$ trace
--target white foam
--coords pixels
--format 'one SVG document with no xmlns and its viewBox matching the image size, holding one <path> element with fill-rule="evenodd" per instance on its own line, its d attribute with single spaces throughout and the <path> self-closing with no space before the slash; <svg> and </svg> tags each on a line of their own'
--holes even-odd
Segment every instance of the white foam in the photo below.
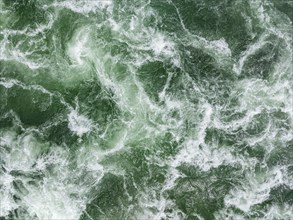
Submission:
<svg viewBox="0 0 293 220">
<path fill-rule="evenodd" d="M 73 63 L 73 65 L 81 65 L 85 64 L 85 61 L 86 57 L 90 56 L 91 50 L 89 45 L 90 39 L 89 41 L 90 35 L 90 29 L 86 27 L 84 27 L 82 28 L 76 32 L 72 39 L 68 42 L 67 49 L 67 53 Z"/>
<path fill-rule="evenodd" d="M 76 154 L 76 161 L 77 167 L 79 170 L 83 170 L 87 173 L 88 177 L 88 178 L 85 183 L 88 189 L 89 190 L 90 190 L 89 186 L 93 186 L 99 183 L 99 182 L 103 177 L 106 171 L 104 167 L 99 162 L 103 159 L 102 150 L 95 146 L 94 142 L 92 145 L 96 147 L 94 147 L 90 148 L 86 146 L 84 146 L 77 151 Z"/>
<path fill-rule="evenodd" d="M 230 164 L 228 165 L 235 164 L 242 164 L 243 163 L 241 159 L 234 156 L 231 153 L 228 149 L 215 147 L 216 146 L 209 146 L 205 144 L 201 146 L 196 145 L 196 141 L 191 141 L 191 140 L 186 143 L 187 147 L 182 151 L 180 156 L 181 156 L 178 162 L 185 163 L 192 165 L 194 165 L 204 171 L 208 171 L 212 168 L 216 168 L 220 166 L 221 165 Z"/>
<path fill-rule="evenodd" d="M 185 215 L 185 214 L 177 208 L 175 204 L 172 200 L 164 198 L 160 193 L 160 189 L 150 188 L 148 190 L 147 188 L 147 193 L 142 192 L 139 198 L 139 207 L 140 207 L 144 208 L 140 211 L 136 212 L 136 215 L 135 215 L 137 219 L 155 219 L 153 220 L 166 219 L 179 220 L 186 216 Z M 168 209 L 172 209 L 172 213 L 166 213 L 167 208 Z"/>
<path fill-rule="evenodd" d="M 202 152 L 210 149 L 206 148 L 205 148 L 201 150 L 200 149 L 200 145 L 204 144 L 204 139 L 206 134 L 206 130 L 209 125 L 213 113 L 213 109 L 210 105 L 206 103 L 203 107 L 204 111 L 204 116 L 201 123 L 198 128 L 197 134 L 196 135 L 196 139 L 186 141 L 183 146 L 183 147 L 171 163 L 172 168 L 173 167 L 177 167 L 179 166 L 183 163 L 190 163 L 192 164 L 197 163 L 200 167 L 204 169 L 208 169 L 211 168 L 210 163 L 202 162 L 202 158 L 203 160 L 205 158 L 211 162 L 214 160 L 210 160 L 208 159 L 210 158 L 205 155 L 207 152 Z M 209 156 L 211 156 L 211 152 L 209 153 L 210 155 Z M 200 159 L 197 158 L 200 156 Z M 204 167 L 207 166 L 209 167 Z"/>
<path fill-rule="evenodd" d="M 17 136 L 15 132 L 12 132 L 8 131 L 6 132 L 1 134 L 1 140 L 0 144 L 3 146 L 10 147 L 15 144 L 15 146 L 11 151 L 9 154 L 4 154 L 6 155 L 2 157 L 5 162 L 5 169 L 9 171 L 13 170 L 17 170 L 30 171 L 34 163 L 34 161 L 37 157 L 41 151 L 46 149 L 45 145 L 41 147 L 36 139 L 31 135 Z"/>
<path fill-rule="evenodd" d="M 0 31 L 3 36 L 0 45 L 0 60 L 12 61 L 10 60 L 16 61 L 22 63 L 28 67 L 33 70 L 38 69 L 42 67 L 47 67 L 46 61 L 43 56 L 39 56 L 38 54 L 34 53 L 36 49 L 39 50 L 47 50 L 43 42 L 45 38 L 44 36 L 45 31 L 51 28 L 54 22 L 54 18 L 52 14 L 48 14 L 48 22 L 44 24 L 39 24 L 36 28 L 26 27 L 21 30 L 15 30 L 6 28 Z M 22 36 L 21 39 L 24 39 L 18 41 L 16 45 L 12 43 L 11 38 L 16 36 Z M 26 44 L 29 44 L 29 49 L 24 49 Z M 34 58 L 31 58 L 33 54 Z"/>
<path fill-rule="evenodd" d="M 248 110 L 254 110 L 260 107 L 269 109 L 276 108 L 280 108 L 281 106 L 285 106 L 284 110 L 287 109 L 289 110 L 291 108 L 289 100 L 292 98 L 292 94 L 287 92 L 293 90 L 290 86 L 290 82 L 286 81 L 281 81 L 271 85 L 266 84 L 263 80 L 257 79 L 253 80 L 253 79 L 238 81 L 237 86 L 241 94 L 239 98 L 240 100 L 240 106 L 239 111 Z"/>
<path fill-rule="evenodd" d="M 13 194 L 9 192 L 13 191 L 12 183 L 14 179 L 14 177 L 7 173 L 3 173 L 5 174 L 0 174 L 1 178 L 0 179 L 0 193 L 1 199 L 0 212 L 0 216 L 6 216 L 10 213 L 9 212 L 17 208 L 18 206 L 15 202 L 13 198 Z M 0 145 L 1 147 L 1 143 Z"/>
<path fill-rule="evenodd" d="M 1 173 L 0 184 L 1 188 L 0 193 L 1 198 L 0 215 L 7 216 L 10 212 L 19 207 L 29 213 L 19 213 L 19 218 L 25 219 L 27 218 L 34 219 L 34 215 L 39 219 L 78 219 L 85 208 L 87 202 L 89 189 L 87 184 L 75 182 L 75 178 L 80 176 L 84 170 L 84 166 L 80 166 L 78 170 L 73 170 L 69 167 L 68 152 L 66 149 L 55 146 L 50 146 L 46 143 L 38 141 L 28 130 L 25 135 L 17 135 L 16 132 L 8 130 L 4 132 L 0 132 L 1 161 L 2 165 L 5 170 Z M 12 182 L 16 179 L 22 183 L 21 189 L 15 188 Z M 40 180 L 28 177 L 32 174 L 41 174 L 42 179 Z M 26 174 L 15 177 L 10 174 L 11 170 Z M 97 176 L 100 170 L 90 167 L 91 171 Z M 16 202 L 13 198 L 15 194 L 20 199 Z M 33 179 L 38 184 L 32 184 L 28 182 Z M 87 158 L 84 158 L 79 161 L 87 162 Z M 43 153 L 49 149 L 49 153 Z M 50 166 L 50 171 L 46 170 Z"/>
<path fill-rule="evenodd" d="M 175 65 L 180 66 L 180 61 L 176 45 L 170 36 L 151 27 L 144 26 L 144 19 L 151 15 L 151 9 L 144 6 L 139 10 L 135 10 L 131 20 L 122 16 L 115 21 L 111 16 L 106 22 L 112 30 L 113 37 L 123 43 L 127 44 L 132 54 L 126 57 L 113 57 L 107 52 L 109 48 L 99 39 L 94 39 L 96 44 L 92 43 L 91 27 L 83 27 L 77 30 L 74 36 L 68 43 L 66 52 L 73 65 L 69 66 L 79 70 L 84 70 L 89 61 L 93 63 L 99 80 L 103 87 L 114 94 L 114 101 L 120 109 L 132 118 L 122 118 L 121 127 L 115 128 L 114 134 L 115 138 L 109 142 L 109 149 L 103 151 L 98 141 L 91 137 L 89 146 L 81 146 L 76 152 L 76 170 L 70 170 L 68 158 L 69 153 L 65 149 L 56 147 L 46 156 L 40 154 L 38 149 L 47 145 L 35 139 L 32 134 L 18 138 L 15 134 L 3 136 L 0 140 L 0 145 L 11 146 L 18 146 L 12 151 L 13 155 L 6 158 L 9 170 L 20 169 L 24 171 L 42 171 L 46 177 L 36 186 L 24 185 L 30 193 L 22 197 L 18 205 L 12 200 L 13 190 L 11 186 L 13 177 L 5 174 L 5 181 L 0 184 L 5 186 L 4 205 L 0 212 L 5 215 L 19 205 L 40 219 L 78 219 L 85 208 L 86 203 L 91 200 L 86 196 L 90 191 L 90 187 L 98 183 L 110 168 L 101 165 L 102 159 L 123 150 L 127 144 L 138 139 L 155 139 L 170 132 L 178 142 L 182 137 L 180 132 L 184 133 L 184 142 L 179 146 L 180 152 L 172 158 L 164 160 L 151 158 L 153 163 L 168 167 L 165 182 L 153 188 L 145 188 L 145 194 L 140 188 L 138 218 L 159 219 L 181 219 L 186 217 L 179 211 L 174 202 L 164 197 L 166 191 L 172 189 L 182 175 L 177 168 L 185 163 L 205 171 L 224 165 L 240 164 L 243 169 L 248 172 L 247 179 L 241 187 L 235 186 L 225 198 L 225 204 L 229 207 L 236 207 L 244 212 L 248 213 L 254 205 L 267 199 L 271 188 L 283 183 L 288 184 L 285 174 L 276 170 L 255 180 L 251 168 L 255 167 L 256 159 L 251 159 L 233 154 L 230 149 L 215 143 L 205 144 L 206 131 L 209 127 L 222 129 L 230 133 L 238 129 L 243 128 L 253 120 L 254 116 L 262 112 L 263 108 L 274 109 L 284 105 L 289 115 L 290 105 L 285 103 L 289 96 L 285 95 L 290 85 L 280 82 L 273 87 L 260 80 L 244 80 L 236 84 L 234 96 L 239 92 L 239 111 L 248 111 L 243 118 L 227 123 L 221 122 L 219 106 L 213 106 L 202 100 L 199 105 L 188 102 L 187 97 L 181 99 L 174 94 L 168 94 L 168 81 L 160 95 L 160 99 L 164 104 L 160 105 L 153 101 L 144 90 L 144 86 L 136 76 L 138 68 L 145 63 L 155 61 L 166 62 L 172 60 Z M 230 62 L 231 51 L 225 39 L 210 41 L 192 34 L 188 31 L 181 19 L 181 23 L 187 34 L 185 39 L 186 45 L 190 45 L 203 50 L 215 58 L 220 64 L 224 59 Z M 78 13 L 87 14 L 111 7 L 112 1 L 67 1 L 52 3 L 57 7 L 67 8 Z M 68 127 L 76 135 L 80 137 L 91 132 L 94 128 L 93 121 L 81 113 L 78 109 L 70 109 L 68 116 Z M 239 61 L 235 66 L 235 72 L 240 74 L 246 59 L 265 44 L 266 34 L 259 41 L 251 45 L 247 51 L 242 53 Z M 128 66 L 127 75 L 122 81 L 117 80 L 116 73 L 108 66 L 114 66 L 118 61 Z M 245 139 L 250 146 L 268 139 L 270 143 L 276 136 L 269 124 L 266 133 L 258 139 Z M 268 218 L 278 218 L 283 210 L 273 206 L 269 211 Z M 194 83 L 184 84 L 186 90 L 194 92 L 194 96 L 201 93 Z M 20 83 L 4 79 L 0 79 L 0 84 L 8 88 Z M 77 79 L 81 78 L 84 72 L 75 72 Z M 109 140 L 107 134 L 113 132 L 112 129 L 101 138 Z M 184 129 L 186 121 L 191 124 L 190 128 Z M 47 172 L 46 168 L 50 165 L 54 172 Z M 167 214 L 166 209 L 173 209 L 173 214 Z M 234 214 L 232 219 L 245 219 Z M 82 175 L 84 183 L 76 183 Z M 15 159 L 22 160 L 19 165 L 15 165 Z M 44 28 L 40 26 L 37 32 L 42 32 Z M 123 169 L 116 172 L 123 176 Z M 286 141 L 293 137 L 288 134 Z M 189 82 L 193 82 L 191 78 L 185 78 Z M 170 116 L 174 112 L 179 116 Z M 65 80 L 70 81 L 66 75 Z M 270 134 L 274 136 L 269 140 Z M 129 25 L 130 31 L 126 29 Z M 31 157 L 32 161 L 26 159 Z M 285 86 L 287 90 L 281 88 Z"/>
<path fill-rule="evenodd" d="M 214 49 L 220 53 L 225 56 L 231 56 L 231 51 L 228 44 L 224 38 L 222 38 L 218 40 L 212 41 L 209 43 L 210 47 Z"/>
<path fill-rule="evenodd" d="M 10 79 L 0 78 L 0 85 L 1 85 L 8 89 L 13 87 L 14 85 L 18 84 L 18 81 L 13 79 Z"/>
<path fill-rule="evenodd" d="M 151 43 L 151 47 L 155 54 L 156 55 L 162 55 L 171 56 L 175 53 L 174 48 L 174 43 L 169 40 L 161 33 L 158 33 L 154 36 L 153 37 Z"/>
<path fill-rule="evenodd" d="M 75 134 L 80 137 L 87 133 L 88 133 L 92 130 L 93 124 L 92 126 L 92 121 L 83 115 L 79 114 L 76 110 L 71 110 L 71 111 L 68 115 L 68 126 L 71 131 Z"/>
<path fill-rule="evenodd" d="M 116 22 L 113 18 L 109 18 L 108 20 L 111 26 L 113 31 L 119 31 L 121 27 L 119 23 Z"/>
<path fill-rule="evenodd" d="M 196 35 L 192 33 L 187 29 L 185 25 L 182 17 L 177 6 L 171 1 L 170 3 L 173 5 L 176 11 L 182 27 L 186 35 L 183 39 L 186 45 L 190 45 L 196 48 L 202 49 L 203 50 L 210 55 L 214 57 L 217 62 L 221 65 L 230 64 L 231 62 L 231 51 L 228 44 L 224 38 L 217 40 L 212 41 L 208 40 L 201 36 Z"/>
<path fill-rule="evenodd" d="M 136 28 L 138 24 L 138 20 L 136 16 L 133 16 L 131 19 L 129 26 L 131 31 L 135 30 L 135 28 Z"/>
<path fill-rule="evenodd" d="M 59 183 L 55 178 L 51 180 L 47 179 L 42 185 L 37 188 L 33 188 L 29 189 L 30 193 L 25 196 L 21 201 L 27 205 L 27 210 L 30 214 L 30 216 L 36 215 L 40 219 L 79 219 L 80 216 L 85 207 L 81 198 L 79 201 L 70 197 L 70 192 L 73 193 L 75 189 L 69 189 L 72 187 L 76 188 L 77 186 L 70 186 L 70 184 L 65 184 L 61 182 Z"/>
<path fill-rule="evenodd" d="M 233 66 L 233 71 L 238 75 L 240 75 L 242 71 L 244 65 L 247 59 L 254 54 L 259 50 L 265 46 L 268 42 L 266 40 L 268 36 L 268 34 L 267 33 L 263 33 L 258 39 L 257 41 L 249 45 L 248 49 L 241 53 L 239 60 Z"/>
<path fill-rule="evenodd" d="M 32 134 L 19 135 L 18 136 L 16 132 L 7 130 L 9 131 L 0 131 L 0 145 L 1 149 L 0 153 L 1 157 L 1 163 L 5 171 L 0 173 L 0 182 L 1 188 L 0 193 L 1 197 L 0 216 L 6 216 L 20 205 L 14 201 L 13 196 L 18 193 L 14 188 L 12 182 L 16 178 L 8 172 L 15 171 L 28 172 L 32 171 L 36 171 L 33 166 L 34 162 L 41 152 L 46 150 L 46 143 L 42 147 Z"/>
<path fill-rule="evenodd" d="M 245 181 L 242 186 L 239 186 L 230 191 L 230 193 L 226 196 L 224 200 L 226 206 L 234 206 L 247 213 L 255 205 L 261 203 L 269 198 L 271 189 L 280 185 L 286 182 L 286 173 L 284 169 L 279 167 L 275 167 L 275 168 L 267 173 L 262 173 L 258 174 L 252 173 L 247 174 L 247 179 L 246 177 L 247 182 Z"/>
<path fill-rule="evenodd" d="M 63 7 L 69 9 L 75 12 L 83 14 L 87 14 L 92 12 L 96 12 L 99 10 L 106 9 L 110 9 L 110 7 L 113 3 L 112 0 L 103 0 L 99 1 L 87 0 L 66 0 L 68 1 L 56 2 L 52 5 L 58 8 L 61 7 Z"/>
<path fill-rule="evenodd" d="M 6 48 L 5 45 L 8 45 L 1 42 L 2 46 L 3 45 L 1 49 L 0 47 L 0 59 L 6 61 L 17 61 L 24 64 L 25 65 L 31 69 L 34 70 L 45 66 L 45 64 L 40 60 L 31 60 L 27 57 L 32 54 L 29 52 L 22 52 L 20 49 L 16 48 L 12 49 L 10 48 Z"/>
<path fill-rule="evenodd" d="M 277 166 L 271 170 L 267 170 L 261 173 L 250 172 L 246 173 L 246 180 L 241 183 L 243 184 L 236 186 L 232 189 L 228 195 L 226 195 L 224 200 L 225 204 L 224 208 L 215 213 L 215 219 L 223 219 L 221 218 L 229 219 L 238 219 L 240 220 L 250 218 L 249 216 L 254 214 L 256 212 L 260 212 L 257 214 L 263 216 L 262 219 L 290 219 L 293 213 L 291 207 L 286 203 L 281 205 L 277 204 L 269 204 L 265 205 L 263 209 L 259 211 L 252 208 L 256 205 L 261 204 L 269 198 L 271 190 L 281 185 L 287 185 L 292 190 L 292 178 L 291 181 L 288 177 L 287 165 L 282 167 Z M 239 209 L 245 213 L 240 215 L 235 212 L 235 208 Z"/>
<path fill-rule="evenodd" d="M 273 205 L 269 207 L 265 212 L 264 210 L 264 215 L 263 219 L 291 219 L 293 215 L 293 211 L 292 206 L 288 204 L 283 204 L 285 205 Z"/>
</svg>

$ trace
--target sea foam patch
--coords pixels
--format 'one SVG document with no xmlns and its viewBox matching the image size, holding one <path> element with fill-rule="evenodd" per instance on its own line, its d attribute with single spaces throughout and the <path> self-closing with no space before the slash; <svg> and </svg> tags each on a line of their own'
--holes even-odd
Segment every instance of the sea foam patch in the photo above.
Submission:
<svg viewBox="0 0 293 220">
<path fill-rule="evenodd" d="M 68 122 L 69 120 L 68 126 L 71 131 L 75 134 L 80 137 L 87 133 L 88 133 L 92 130 L 93 126 L 92 121 L 83 115 L 79 114 L 76 110 L 72 110 L 68 115 Z"/>
<path fill-rule="evenodd" d="M 154 36 L 153 37 L 151 43 L 151 47 L 155 54 L 158 55 L 163 55 L 170 56 L 174 54 L 175 53 L 174 48 L 174 43 L 173 43 L 166 38 L 167 37 L 160 33 L 159 33 Z"/>
<path fill-rule="evenodd" d="M 112 4 L 112 0 L 93 1 L 94 0 L 76 0 L 72 1 L 63 1 L 52 4 L 56 7 L 62 7 L 67 8 L 75 12 L 83 14 L 87 14 L 93 12 L 95 12 L 102 9 L 109 8 Z"/>
<path fill-rule="evenodd" d="M 71 40 L 71 41 L 68 42 L 67 47 L 67 53 L 71 60 L 73 64 L 78 66 L 82 65 L 86 62 L 85 60 L 89 55 L 90 57 L 91 49 L 89 44 L 90 42 L 90 29 L 85 27 L 84 27 L 75 33 Z"/>
</svg>

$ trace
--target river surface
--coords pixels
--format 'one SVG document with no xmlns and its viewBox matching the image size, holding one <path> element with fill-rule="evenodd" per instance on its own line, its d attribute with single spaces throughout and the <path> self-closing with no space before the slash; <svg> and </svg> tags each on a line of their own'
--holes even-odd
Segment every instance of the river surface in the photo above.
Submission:
<svg viewBox="0 0 293 220">
<path fill-rule="evenodd" d="M 289 0 L 0 0 L 0 220 L 41 220 L 244 220 L 248 219 L 287 220 L 293 219 L 293 51 L 293 2 Z"/>
</svg>

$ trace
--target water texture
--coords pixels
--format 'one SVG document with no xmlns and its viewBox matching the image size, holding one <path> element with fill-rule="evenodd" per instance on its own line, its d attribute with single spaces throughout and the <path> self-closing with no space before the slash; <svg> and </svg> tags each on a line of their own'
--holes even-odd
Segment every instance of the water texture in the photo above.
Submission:
<svg viewBox="0 0 293 220">
<path fill-rule="evenodd" d="M 0 0 L 0 219 L 39 220 L 158 220 L 267 219 L 293 219 L 293 59 L 292 41 L 293 2 L 288 0 L 55 0 Z"/>
</svg>

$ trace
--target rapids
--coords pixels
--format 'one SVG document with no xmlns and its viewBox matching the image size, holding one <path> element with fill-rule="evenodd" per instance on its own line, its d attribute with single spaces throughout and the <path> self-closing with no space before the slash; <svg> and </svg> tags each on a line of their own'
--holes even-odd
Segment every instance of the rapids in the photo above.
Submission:
<svg viewBox="0 0 293 220">
<path fill-rule="evenodd" d="M 71 0 L 0 0 L 0 216 L 1 220 L 15 219 L 26 220 L 104 220 L 231 219 L 293 219 L 293 27 L 293 3 L 289 0 Z"/>
</svg>

